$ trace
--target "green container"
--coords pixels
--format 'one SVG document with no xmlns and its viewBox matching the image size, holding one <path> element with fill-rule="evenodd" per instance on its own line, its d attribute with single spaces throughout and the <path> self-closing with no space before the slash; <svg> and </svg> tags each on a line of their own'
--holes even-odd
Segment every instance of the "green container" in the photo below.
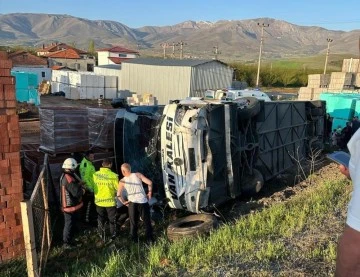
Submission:
<svg viewBox="0 0 360 277">
<path fill-rule="evenodd" d="M 25 72 L 20 72 L 12 71 L 11 74 L 15 77 L 16 81 L 15 88 L 18 89 L 34 89 L 38 87 L 38 78 L 37 74 L 33 73 Z"/>
<path fill-rule="evenodd" d="M 18 89 L 20 88 L 16 89 L 16 100 L 20 102 L 28 102 L 29 100 L 29 90 L 27 89 Z"/>
</svg>

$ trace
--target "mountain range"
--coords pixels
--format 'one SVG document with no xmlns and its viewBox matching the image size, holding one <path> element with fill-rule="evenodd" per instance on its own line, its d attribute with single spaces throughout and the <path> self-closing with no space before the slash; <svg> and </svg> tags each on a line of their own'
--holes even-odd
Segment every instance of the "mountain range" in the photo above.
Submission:
<svg viewBox="0 0 360 277">
<path fill-rule="evenodd" d="M 216 22 L 200 21 L 187 21 L 171 26 L 146 26 L 139 28 L 132 28 L 116 21 L 102 20 L 90 20 L 67 15 L 47 14 L 16 13 L 12 14 L 0 14 L 0 45 L 6 46 L 19 45 L 34 46 L 40 48 L 43 44 L 47 45 L 53 42 L 60 42 L 71 43 L 79 48 L 87 50 L 90 40 L 94 40 L 96 48 L 107 47 L 113 45 L 120 45 L 134 50 L 138 50 L 142 55 L 163 56 L 162 44 L 169 45 L 166 49 L 166 56 L 172 56 L 172 43 L 179 44 L 182 40 L 184 57 L 205 58 L 214 58 L 214 51 L 217 47 L 219 54 L 217 58 L 227 60 L 254 60 L 258 56 L 261 33 L 258 23 L 270 24 L 264 28 L 264 36 L 263 57 L 267 59 L 316 55 L 325 53 L 327 48 L 327 38 L 332 38 L 330 53 L 341 53 L 359 56 L 359 45 L 360 29 L 349 31 L 334 31 L 315 26 L 300 26 L 285 21 L 269 18 L 260 18 L 244 20 L 221 20 Z M 179 47 L 178 44 L 175 48 L 175 56 L 179 56 Z"/>
</svg>

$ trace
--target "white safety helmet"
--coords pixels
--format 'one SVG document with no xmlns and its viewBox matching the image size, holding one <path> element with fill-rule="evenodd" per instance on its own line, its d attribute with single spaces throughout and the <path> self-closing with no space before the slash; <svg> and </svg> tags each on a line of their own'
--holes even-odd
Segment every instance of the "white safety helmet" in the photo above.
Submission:
<svg viewBox="0 0 360 277">
<path fill-rule="evenodd" d="M 63 169 L 67 169 L 74 170 L 76 169 L 78 165 L 75 159 L 71 158 L 67 158 L 64 162 L 62 166 Z"/>
</svg>

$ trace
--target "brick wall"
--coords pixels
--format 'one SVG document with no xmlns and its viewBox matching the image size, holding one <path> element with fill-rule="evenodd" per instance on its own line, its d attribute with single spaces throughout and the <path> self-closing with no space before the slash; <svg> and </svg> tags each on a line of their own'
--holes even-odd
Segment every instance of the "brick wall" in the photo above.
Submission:
<svg viewBox="0 0 360 277">
<path fill-rule="evenodd" d="M 18 117 L 16 113 L 15 80 L 10 73 L 12 65 L 11 61 L 7 59 L 7 52 L 0 52 L 0 263 L 23 254 L 24 252 L 24 245 L 21 220 L 20 203 L 23 198 L 22 179 L 20 157 L 20 137 Z"/>
</svg>

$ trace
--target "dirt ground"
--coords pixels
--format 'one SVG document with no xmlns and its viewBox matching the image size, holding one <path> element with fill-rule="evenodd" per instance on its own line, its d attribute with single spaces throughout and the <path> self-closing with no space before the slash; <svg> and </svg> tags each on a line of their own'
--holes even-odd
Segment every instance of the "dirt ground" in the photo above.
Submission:
<svg viewBox="0 0 360 277">
<path fill-rule="evenodd" d="M 310 172 L 310 163 L 305 160 L 302 166 L 308 178 L 307 179 L 302 176 L 298 175 L 298 168 L 295 167 L 284 172 L 273 179 L 266 182 L 259 194 L 251 198 L 247 198 L 235 200 L 231 203 L 227 204 L 219 210 L 224 216 L 225 221 L 235 219 L 243 215 L 264 209 L 274 203 L 286 201 L 292 197 L 300 193 L 307 188 L 317 182 L 325 180 L 331 181 L 343 178 L 342 174 L 338 171 L 338 164 L 329 162 L 323 155 L 320 159 L 314 171 L 315 172 Z M 313 178 L 309 178 L 310 174 Z"/>
</svg>

